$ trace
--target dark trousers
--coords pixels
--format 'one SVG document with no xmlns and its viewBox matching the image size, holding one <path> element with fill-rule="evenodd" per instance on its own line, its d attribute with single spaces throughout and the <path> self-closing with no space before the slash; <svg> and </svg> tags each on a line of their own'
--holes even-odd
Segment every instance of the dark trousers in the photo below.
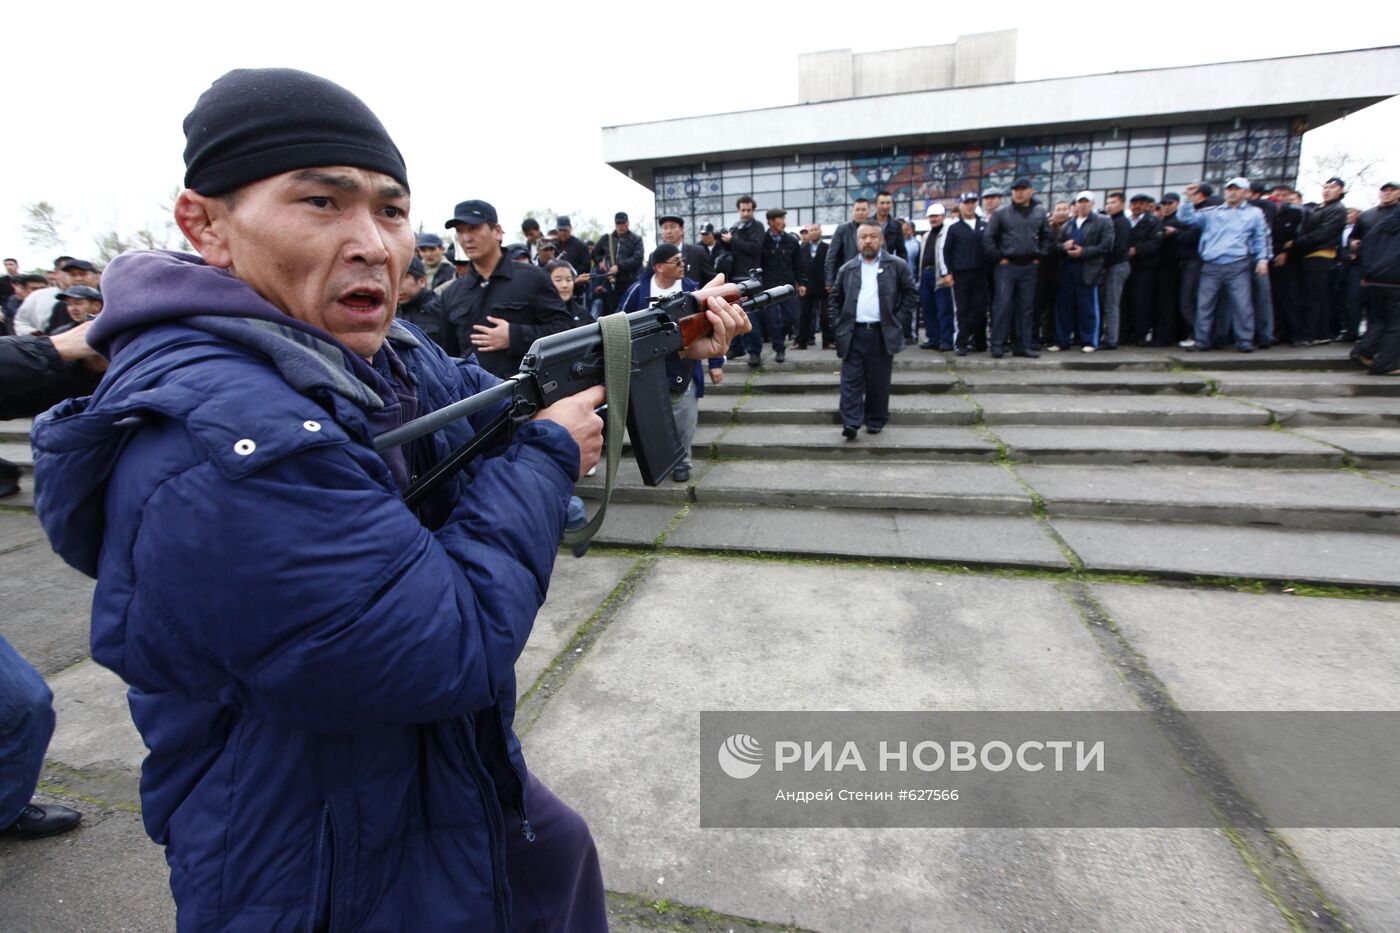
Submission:
<svg viewBox="0 0 1400 933">
<path fill-rule="evenodd" d="M 934 344 L 951 346 L 954 340 L 955 330 L 952 289 L 947 287 L 938 288 L 939 277 L 935 269 L 929 268 L 922 273 L 920 284 L 920 302 L 926 341 Z"/>
<path fill-rule="evenodd" d="M 858 427 L 863 424 L 868 427 L 883 428 L 889 420 L 889 402 L 893 357 L 886 349 L 880 327 L 863 327 L 858 324 L 853 332 L 850 349 L 842 361 L 840 389 L 840 413 L 843 426 Z"/>
<path fill-rule="evenodd" d="M 531 773 L 528 777 L 527 797 L 533 841 L 526 839 L 515 808 L 505 808 L 506 868 L 512 903 L 512 930 L 518 933 L 545 933 L 568 930 L 572 933 L 604 933 L 608 928 L 603 885 L 597 852 L 587 825 L 581 816 L 562 801 Z"/>
<path fill-rule="evenodd" d="M 1167 261 L 1159 264 L 1157 271 L 1156 296 L 1156 312 L 1152 327 L 1153 343 L 1158 346 L 1168 346 L 1174 344 L 1177 339 L 1180 292 L 1180 263 L 1175 261 Z"/>
<path fill-rule="evenodd" d="M 1303 339 L 1295 336 L 1299 327 L 1298 310 L 1302 297 L 1300 293 L 1301 287 L 1297 258 L 1290 256 L 1282 267 L 1271 265 L 1269 274 L 1275 319 L 1275 342 L 1279 343 Z"/>
<path fill-rule="evenodd" d="M 1028 349 L 1030 345 L 1036 283 L 1037 265 L 1006 263 L 995 266 L 995 292 L 993 300 L 990 347 L 993 352 L 1005 352 L 1010 341 L 1014 350 Z"/>
<path fill-rule="evenodd" d="M 1365 292 L 1361 284 L 1360 263 L 1352 261 L 1345 264 L 1345 287 L 1339 333 L 1350 339 L 1354 339 L 1359 332 L 1363 314 Z"/>
<path fill-rule="evenodd" d="M 1066 350 L 1075 342 L 1097 348 L 1100 329 L 1099 291 L 1097 285 L 1084 285 L 1082 270 L 1078 263 L 1066 263 L 1062 273 L 1056 307 L 1054 344 Z"/>
<path fill-rule="evenodd" d="M 782 302 L 767 304 L 758 309 L 748 312 L 753 329 L 743 337 L 745 348 L 750 355 L 761 355 L 765 339 L 771 344 L 776 353 L 785 350 L 784 329 L 784 308 L 792 301 L 789 299 Z"/>
<path fill-rule="evenodd" d="M 987 320 L 988 294 L 986 273 L 979 269 L 953 273 L 953 284 L 956 325 L 955 343 L 957 348 L 978 349 L 985 348 Z"/>
<path fill-rule="evenodd" d="M 1185 332 L 1188 337 L 1193 334 L 1196 316 L 1197 300 L 1202 263 L 1200 259 L 1180 260 L 1179 266 L 1180 280 L 1179 303 L 1181 318 L 1186 325 Z"/>
<path fill-rule="evenodd" d="M 798 331 L 795 339 L 798 344 L 805 346 L 812 344 L 817 330 L 826 331 L 823 320 L 826 294 L 822 286 L 808 286 L 807 294 L 800 299 L 800 315 Z"/>
<path fill-rule="evenodd" d="M 1156 264 L 1132 262 L 1130 275 L 1126 286 L 1127 298 L 1127 312 L 1124 318 L 1124 326 L 1120 335 L 1120 343 L 1146 343 L 1155 314 L 1156 306 L 1156 287 L 1157 269 Z"/>
<path fill-rule="evenodd" d="M 1366 333 L 1353 351 L 1353 356 L 1365 356 L 1374 360 L 1370 373 L 1381 375 L 1400 370 L 1400 287 L 1373 286 L 1365 286 L 1368 309 L 1368 323 Z"/>
<path fill-rule="evenodd" d="M 1317 340 L 1332 336 L 1328 331 L 1331 303 L 1331 269 L 1335 260 L 1323 257 L 1303 258 L 1301 263 L 1303 284 L 1303 299 L 1297 318 L 1298 329 L 1291 338 L 1295 341 Z"/>
<path fill-rule="evenodd" d="M 1054 343 L 1056 334 L 1056 318 L 1059 289 L 1062 273 L 1062 263 L 1046 260 L 1042 260 L 1038 267 L 1033 318 L 1032 345 L 1039 346 Z"/>
</svg>

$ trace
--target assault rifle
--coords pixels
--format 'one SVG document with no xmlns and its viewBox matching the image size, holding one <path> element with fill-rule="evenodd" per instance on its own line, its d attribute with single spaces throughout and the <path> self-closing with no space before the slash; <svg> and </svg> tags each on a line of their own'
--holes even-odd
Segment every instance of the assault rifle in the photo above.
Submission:
<svg viewBox="0 0 1400 933">
<path fill-rule="evenodd" d="M 708 297 L 718 296 L 748 311 L 791 297 L 795 290 L 789 285 L 764 290 L 759 280 L 753 279 L 670 295 L 639 311 L 605 316 L 595 323 L 539 338 L 523 358 L 519 372 L 500 384 L 375 437 L 375 449 L 381 451 L 422 437 L 458 419 L 504 403 L 502 411 L 480 431 L 406 490 L 404 501 L 411 509 L 479 455 L 508 439 L 517 427 L 554 402 L 599 384 L 607 386 L 607 496 L 621 446 L 621 422 L 625 423 L 644 482 L 651 487 L 661 482 L 685 457 L 671 410 L 666 358 L 712 330 L 704 313 Z M 584 541 L 595 531 L 606 508 L 605 504 L 581 536 Z"/>
</svg>

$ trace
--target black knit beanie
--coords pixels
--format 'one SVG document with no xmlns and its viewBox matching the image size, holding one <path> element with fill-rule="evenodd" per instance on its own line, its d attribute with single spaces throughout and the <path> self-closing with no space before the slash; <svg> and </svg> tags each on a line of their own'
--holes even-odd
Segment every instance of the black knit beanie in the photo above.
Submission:
<svg viewBox="0 0 1400 933">
<path fill-rule="evenodd" d="M 378 118 L 353 94 L 331 81 L 295 69 L 234 69 L 215 81 L 201 96 L 185 120 L 185 186 L 207 196 L 220 196 L 257 180 L 300 168 L 345 165 L 381 172 L 394 178 L 408 191 L 407 173 L 403 158 Z"/>
</svg>

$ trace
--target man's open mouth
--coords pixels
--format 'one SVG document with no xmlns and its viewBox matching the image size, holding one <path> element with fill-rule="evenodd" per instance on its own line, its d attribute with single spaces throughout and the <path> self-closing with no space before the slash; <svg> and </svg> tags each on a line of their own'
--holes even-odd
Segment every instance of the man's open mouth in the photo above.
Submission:
<svg viewBox="0 0 1400 933">
<path fill-rule="evenodd" d="M 367 312 L 375 310 L 383 304 L 385 296 L 384 290 L 376 287 L 366 287 L 353 289 L 341 294 L 337 299 L 338 303 L 354 311 L 361 312 Z"/>
</svg>

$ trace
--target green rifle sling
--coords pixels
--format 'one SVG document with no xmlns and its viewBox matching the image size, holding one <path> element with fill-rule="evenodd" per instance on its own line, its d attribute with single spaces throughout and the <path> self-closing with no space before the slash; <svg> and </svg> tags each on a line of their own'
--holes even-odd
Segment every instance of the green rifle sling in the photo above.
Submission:
<svg viewBox="0 0 1400 933">
<path fill-rule="evenodd" d="M 608 409 L 604 449 L 605 467 L 604 495 L 599 509 L 585 525 L 577 529 L 565 530 L 562 543 L 570 547 L 590 541 L 602 525 L 614 486 L 616 471 L 622 452 L 624 431 L 626 430 L 631 374 L 631 328 L 626 314 L 616 313 L 601 317 L 598 322 L 602 336 L 604 367 L 604 380 Z"/>
</svg>

